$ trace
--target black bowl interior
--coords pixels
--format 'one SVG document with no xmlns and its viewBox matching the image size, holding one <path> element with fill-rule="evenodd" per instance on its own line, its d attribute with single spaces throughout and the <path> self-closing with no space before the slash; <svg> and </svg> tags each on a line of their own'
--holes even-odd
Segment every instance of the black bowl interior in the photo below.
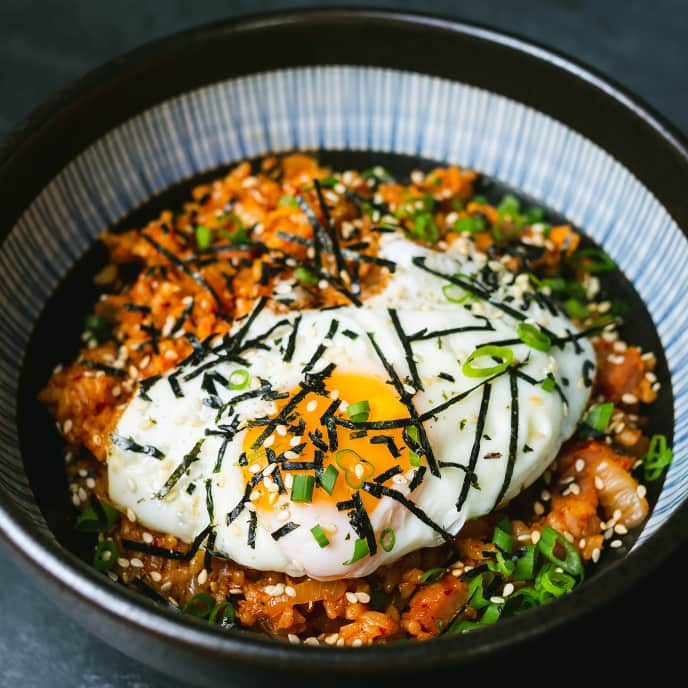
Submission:
<svg viewBox="0 0 688 688">
<path fill-rule="evenodd" d="M 21 448 L 28 477 L 39 506 L 49 526 L 62 545 L 88 562 L 93 550 L 93 537 L 80 534 L 73 529 L 77 512 L 70 499 L 61 449 L 62 441 L 45 409 L 37 400 L 38 392 L 48 379 L 54 366 L 73 360 L 78 351 L 84 317 L 90 312 L 100 293 L 93 283 L 93 277 L 107 262 L 107 250 L 97 241 L 77 263 L 52 295 L 33 331 L 22 370 L 19 398 L 19 427 Z M 662 433 L 671 439 L 673 424 L 673 397 L 665 356 L 653 322 L 642 300 L 631 284 L 620 271 L 602 276 L 603 293 L 626 304 L 633 318 L 625 321 L 620 331 L 621 338 L 657 355 L 657 375 L 663 386 L 658 399 L 648 410 L 650 433 Z M 319 161 L 337 170 L 364 169 L 380 163 L 398 177 L 406 179 L 414 168 L 428 171 L 443 163 L 399 154 L 344 151 L 321 151 L 315 153 Z M 110 230 L 119 231 L 143 226 L 165 209 L 176 209 L 189 198 L 191 187 L 222 175 L 230 167 L 224 167 L 175 185 L 134 210 Z M 536 201 L 494 179 L 482 175 L 476 188 L 477 192 L 496 202 L 507 192 L 519 196 L 524 207 L 537 205 Z M 640 529 L 623 536 L 623 547 L 614 550 L 606 548 L 599 564 L 593 571 L 598 572 L 627 553 L 636 539 Z M 649 484 L 648 499 L 653 506 L 661 490 L 661 480 Z M 548 209 L 547 220 L 555 224 L 566 222 L 564 217 Z M 590 239 L 585 238 L 585 244 L 594 245 Z"/>
</svg>

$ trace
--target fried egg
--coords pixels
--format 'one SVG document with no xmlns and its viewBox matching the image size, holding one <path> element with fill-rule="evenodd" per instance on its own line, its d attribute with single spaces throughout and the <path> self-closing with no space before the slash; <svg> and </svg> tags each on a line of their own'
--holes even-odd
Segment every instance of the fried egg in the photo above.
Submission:
<svg viewBox="0 0 688 688">
<path fill-rule="evenodd" d="M 322 579 L 365 576 L 409 552 L 450 541 L 470 519 L 482 516 L 513 499 L 547 469 L 564 441 L 572 435 L 588 401 L 595 360 L 590 343 L 554 305 L 531 288 L 526 275 L 515 275 L 459 239 L 445 253 L 424 248 L 395 233 L 382 240 L 378 255 L 395 266 L 381 291 L 359 306 L 275 313 L 264 300 L 197 358 L 159 378 L 144 382 L 119 419 L 108 453 L 109 490 L 112 501 L 124 512 L 131 508 L 142 525 L 190 543 L 201 538 L 204 547 L 248 567 Z M 281 296 L 299 288 L 297 283 L 276 286 Z"/>
</svg>

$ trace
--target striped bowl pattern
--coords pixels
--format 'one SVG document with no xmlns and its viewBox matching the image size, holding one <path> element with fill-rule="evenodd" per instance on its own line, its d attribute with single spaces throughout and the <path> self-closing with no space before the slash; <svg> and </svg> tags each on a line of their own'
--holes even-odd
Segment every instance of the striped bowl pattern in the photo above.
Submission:
<svg viewBox="0 0 688 688">
<path fill-rule="evenodd" d="M 4 315 L 0 327 L 0 485 L 39 528 L 47 529 L 24 474 L 16 430 L 16 394 L 20 365 L 34 322 L 57 283 L 103 229 L 115 223 L 147 199 L 175 183 L 221 165 L 270 152 L 295 150 L 348 149 L 410 154 L 476 169 L 526 192 L 580 226 L 614 258 L 642 296 L 657 327 L 670 368 L 675 402 L 674 458 L 656 506 L 635 546 L 651 535 L 682 502 L 688 490 L 688 308 L 676 308 L 688 302 L 688 242 L 661 204 L 628 170 L 592 142 L 542 113 L 488 91 L 427 75 L 377 68 L 326 66 L 273 71 L 217 83 L 161 103 L 117 127 L 80 154 L 43 189 L 10 232 L 0 251 L 0 294 Z M 643 242 L 628 241 L 629 234 L 642 232 Z"/>
</svg>

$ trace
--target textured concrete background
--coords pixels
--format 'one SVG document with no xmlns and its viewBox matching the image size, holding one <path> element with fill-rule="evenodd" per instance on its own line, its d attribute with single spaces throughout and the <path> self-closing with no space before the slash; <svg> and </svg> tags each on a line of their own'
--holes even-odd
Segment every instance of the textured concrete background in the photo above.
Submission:
<svg viewBox="0 0 688 688">
<path fill-rule="evenodd" d="M 508 30 L 570 54 L 607 74 L 642 98 L 688 134 L 688 2 L 681 0 L 628 1 L 623 0 L 504 0 L 403 2 L 378 0 L 373 3 L 349 1 L 348 6 L 372 6 L 436 12 Z M 324 2 L 220 1 L 146 0 L 0 0 L 0 136 L 57 89 L 100 63 L 151 39 L 217 19 L 270 9 L 337 4 Z M 88 634 L 46 600 L 17 567 L 4 546 L 0 544 L 0 686 L 24 688 L 62 686 L 93 688 L 152 688 L 181 685 L 129 659 Z M 640 661 L 665 675 L 673 669 L 684 671 L 682 654 L 676 650 L 688 610 L 683 584 L 686 554 L 685 547 L 640 589 L 601 612 L 594 621 L 573 630 L 585 634 L 578 640 L 561 635 L 562 650 L 549 643 L 554 657 L 527 660 L 552 666 L 559 663 L 563 672 L 578 673 L 582 656 L 592 657 L 615 673 Z M 517 675 L 550 680 L 557 676 L 521 666 Z M 678 634 L 667 627 L 675 620 L 680 624 Z"/>
</svg>

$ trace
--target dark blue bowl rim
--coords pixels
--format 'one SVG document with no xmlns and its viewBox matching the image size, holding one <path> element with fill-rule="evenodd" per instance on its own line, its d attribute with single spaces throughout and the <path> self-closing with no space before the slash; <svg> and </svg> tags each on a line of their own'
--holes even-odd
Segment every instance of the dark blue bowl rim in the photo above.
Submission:
<svg viewBox="0 0 688 688">
<path fill-rule="evenodd" d="M 58 602 L 64 607 L 89 616 L 81 620 L 93 631 L 129 653 L 147 659 L 131 645 L 136 638 L 151 638 L 168 648 L 203 661 L 231 662 L 235 667 L 268 666 L 276 673 L 337 671 L 346 674 L 387 672 L 391 670 L 420 669 L 470 663 L 531 640 L 593 611 L 639 582 L 688 538 L 688 503 L 684 502 L 647 542 L 607 568 L 571 594 L 547 606 L 529 612 L 527 625 L 517 617 L 456 639 L 442 638 L 429 643 L 408 643 L 351 650 L 301 646 L 287 646 L 256 635 L 218 632 L 195 620 L 163 610 L 130 591 L 114 585 L 34 527 L 13 505 L 11 499 L 0 487 L 0 532 L 37 580 L 48 583 Z M 203 26 L 148 43 L 89 73 L 54 96 L 5 137 L 0 146 L 0 188 L 16 189 L 25 180 L 25 164 L 78 110 L 87 108 L 112 86 L 138 76 L 153 64 L 162 64 L 182 46 L 198 45 L 212 37 L 237 36 L 256 31 L 280 32 L 294 27 L 307 30 L 314 27 L 375 27 L 389 31 L 410 29 L 460 40 L 478 41 L 488 49 L 504 49 L 526 60 L 529 65 L 547 66 L 585 92 L 613 105 L 612 111 L 622 113 L 628 125 L 639 127 L 647 144 L 656 148 L 667 168 L 666 176 L 678 175 L 667 192 L 651 187 L 686 234 L 688 211 L 672 188 L 688 181 L 688 142 L 672 125 L 628 91 L 579 62 L 533 42 L 483 26 L 436 16 L 368 9 L 311 9 L 261 14 Z M 1 243 L 42 182 L 39 173 L 25 195 L 19 189 L 0 213 Z M 57 170 L 48 165 L 42 176 L 47 181 Z M 630 168 L 643 180 L 644 174 L 631 163 Z M 122 632 L 107 638 L 107 632 L 119 628 Z M 164 669 L 159 659 L 150 661 Z"/>
</svg>

